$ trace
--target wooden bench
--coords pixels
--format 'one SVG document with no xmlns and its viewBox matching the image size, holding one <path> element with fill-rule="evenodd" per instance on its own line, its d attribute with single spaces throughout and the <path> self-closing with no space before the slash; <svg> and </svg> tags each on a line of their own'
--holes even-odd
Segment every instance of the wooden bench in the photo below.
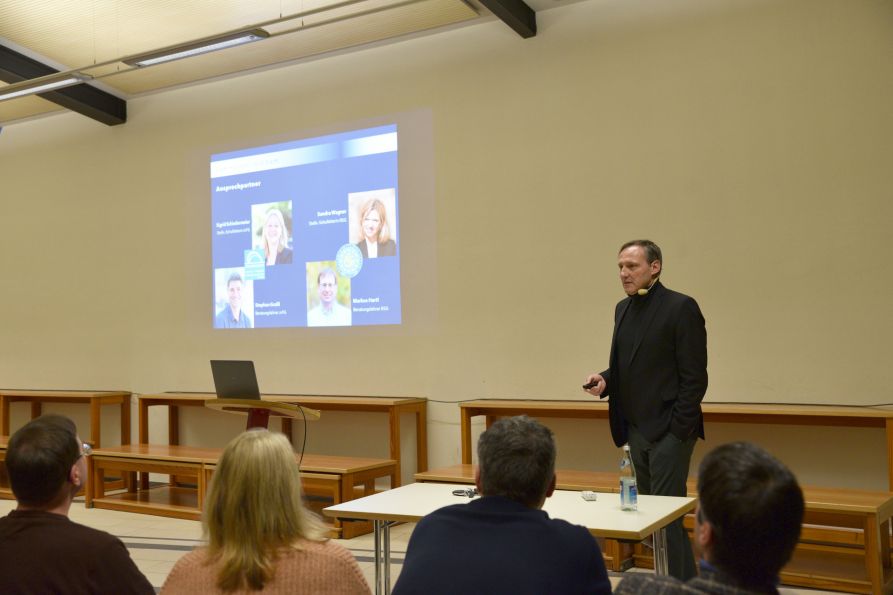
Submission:
<svg viewBox="0 0 893 595">
<path fill-rule="evenodd" d="M 893 592 L 893 564 L 891 560 L 891 519 L 893 515 L 893 493 L 872 491 L 823 488 L 803 486 L 806 508 L 800 542 L 790 563 L 782 570 L 783 584 L 856 593 L 880 594 Z M 617 473 L 557 469 L 556 487 L 567 490 L 620 491 Z M 474 465 L 462 464 L 416 474 L 417 482 L 474 483 Z M 619 570 L 630 564 L 624 545 L 606 539 L 603 551 L 608 569 Z M 653 567 L 653 560 L 645 548 L 637 547 L 632 559 L 636 566 Z M 689 480 L 688 496 L 697 497 L 695 480 Z M 693 527 L 693 515 L 687 515 L 685 522 L 690 531 Z"/>
<path fill-rule="evenodd" d="M 92 507 L 196 520 L 200 519 L 205 494 L 222 449 L 166 445 L 139 444 L 95 450 L 89 460 L 88 484 L 85 503 L 88 508 Z M 392 486 L 396 480 L 397 468 L 395 460 L 305 454 L 301 463 L 302 480 L 305 493 L 321 495 L 337 503 L 373 493 L 375 479 L 388 478 Z M 179 482 L 186 481 L 193 485 L 175 484 L 143 488 L 137 480 L 137 473 L 155 473 L 176 476 Z M 103 477 L 109 472 L 117 472 L 125 478 L 126 490 L 110 494 Z M 367 532 L 372 529 L 364 524 L 338 525 L 333 529 L 336 535 L 347 537 Z"/>
</svg>

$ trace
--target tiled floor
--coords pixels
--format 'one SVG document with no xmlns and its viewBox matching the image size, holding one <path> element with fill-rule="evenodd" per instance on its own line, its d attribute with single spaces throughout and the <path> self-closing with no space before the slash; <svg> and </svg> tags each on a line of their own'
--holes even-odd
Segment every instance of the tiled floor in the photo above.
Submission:
<svg viewBox="0 0 893 595">
<path fill-rule="evenodd" d="M 180 557 L 201 543 L 202 534 L 199 522 L 107 510 L 85 509 L 82 498 L 77 498 L 71 509 L 70 518 L 75 521 L 116 535 L 124 542 L 137 565 L 155 587 L 159 590 L 171 568 Z M 354 554 L 370 585 L 374 582 L 373 558 L 374 550 L 372 534 L 339 541 Z M 403 524 L 391 528 L 392 580 L 396 580 L 403 561 L 406 545 L 415 524 Z M 840 595 L 821 591 L 798 589 L 785 589 L 786 595 Z M 0 499 L 0 516 L 4 516 L 16 506 L 14 501 Z M 612 584 L 616 584 L 623 576 L 618 573 L 611 573 Z"/>
</svg>

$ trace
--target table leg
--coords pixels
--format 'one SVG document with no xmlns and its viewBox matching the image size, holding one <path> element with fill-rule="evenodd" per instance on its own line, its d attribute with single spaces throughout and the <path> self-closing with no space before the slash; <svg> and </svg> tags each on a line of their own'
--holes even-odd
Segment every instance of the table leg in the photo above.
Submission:
<svg viewBox="0 0 893 595">
<path fill-rule="evenodd" d="M 90 402 L 90 434 L 93 448 L 101 448 L 101 410 L 99 400 L 91 397 Z"/>
<path fill-rule="evenodd" d="M 657 532 L 653 534 L 653 548 L 655 575 L 668 575 L 667 544 L 665 527 L 661 527 Z"/>
<path fill-rule="evenodd" d="M 129 445 L 131 442 L 131 399 L 130 395 L 123 398 L 121 406 L 120 418 L 121 428 L 121 434 L 120 445 Z"/>
<path fill-rule="evenodd" d="M 889 490 L 893 492 L 893 418 L 886 418 L 886 432 L 887 454 L 888 474 L 888 482 Z"/>
<path fill-rule="evenodd" d="M 169 445 L 179 445 L 179 407 L 172 403 L 168 403 Z M 178 476 L 174 475 L 169 476 L 169 481 L 172 486 L 177 486 L 180 480 Z"/>
<path fill-rule="evenodd" d="M 42 414 L 42 403 L 38 401 L 32 401 L 30 405 L 31 405 L 31 419 L 34 419 L 38 417 Z"/>
<path fill-rule="evenodd" d="M 10 401 L 4 396 L 0 395 L 0 435 L 6 436 L 10 436 L 9 427 L 10 426 L 9 419 L 9 409 Z"/>
<path fill-rule="evenodd" d="M 465 408 L 461 408 L 460 415 L 461 445 L 461 464 L 472 464 L 471 439 L 471 420 L 472 412 Z"/>
<path fill-rule="evenodd" d="M 391 593 L 390 567 L 390 529 L 392 522 L 390 521 L 383 521 L 383 528 L 384 554 L 384 593 Z"/>
<path fill-rule="evenodd" d="M 400 439 L 400 417 L 401 413 L 398 407 L 394 406 L 389 408 L 390 444 L 390 458 L 397 462 L 396 484 L 391 487 L 399 487 L 402 482 L 401 448 Z"/>
<path fill-rule="evenodd" d="M 149 440 L 148 433 L 149 401 L 138 397 L 138 444 L 148 444 Z M 149 473 L 145 472 L 139 472 L 139 483 L 140 489 L 145 490 L 149 489 Z"/>
<path fill-rule="evenodd" d="M 168 404 L 169 445 L 179 445 L 179 407 L 174 404 Z"/>
<path fill-rule="evenodd" d="M 883 571 L 885 564 L 880 553 L 884 550 L 881 540 L 880 529 L 877 516 L 872 514 L 865 517 L 864 532 L 866 567 L 869 581 L 871 584 L 871 592 L 878 594 L 883 593 L 884 579 L 884 573 Z M 885 541 L 889 544 L 889 539 L 887 535 L 884 535 Z"/>
<path fill-rule="evenodd" d="M 281 432 L 286 436 L 291 444 L 293 440 L 293 428 L 292 419 L 285 417 L 281 417 Z"/>
<path fill-rule="evenodd" d="M 381 564 L 382 558 L 382 525 L 383 521 L 379 520 L 374 520 L 373 523 L 374 545 L 374 559 L 375 581 L 375 595 L 382 595 L 382 568 Z"/>
<path fill-rule="evenodd" d="M 417 406 L 415 415 L 416 419 L 417 458 L 417 471 L 422 472 L 428 470 L 427 435 L 427 401 Z"/>
</svg>

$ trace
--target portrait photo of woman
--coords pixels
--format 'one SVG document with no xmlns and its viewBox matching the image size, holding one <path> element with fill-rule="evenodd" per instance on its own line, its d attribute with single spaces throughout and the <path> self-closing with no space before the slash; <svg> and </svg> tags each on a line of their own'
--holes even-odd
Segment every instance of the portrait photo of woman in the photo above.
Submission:
<svg viewBox="0 0 893 595">
<path fill-rule="evenodd" d="M 372 258 L 392 256 L 396 256 L 396 245 L 388 214 L 389 209 L 382 198 L 377 196 L 367 199 L 359 205 L 358 213 L 359 235 L 359 241 L 355 243 L 360 249 L 364 258 Z M 393 189 L 390 193 L 391 211 L 393 211 Z"/>
<path fill-rule="evenodd" d="M 293 252 L 288 246 L 289 235 L 282 212 L 275 207 L 268 210 L 263 220 L 262 237 L 262 246 L 266 258 L 265 262 L 267 266 L 292 263 Z"/>
<path fill-rule="evenodd" d="M 252 247 L 256 250 L 263 252 L 264 262 L 266 266 L 289 264 L 293 262 L 293 251 L 290 245 L 292 222 L 292 201 L 279 201 L 270 203 L 255 204 L 251 205 L 251 214 L 253 238 Z"/>
</svg>

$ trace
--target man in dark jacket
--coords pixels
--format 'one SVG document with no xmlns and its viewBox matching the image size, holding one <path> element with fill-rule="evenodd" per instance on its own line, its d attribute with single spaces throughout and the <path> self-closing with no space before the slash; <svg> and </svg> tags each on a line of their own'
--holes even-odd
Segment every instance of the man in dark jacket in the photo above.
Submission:
<svg viewBox="0 0 893 595">
<path fill-rule="evenodd" d="M 44 415 L 33 420 L 16 432 L 7 444 L 6 465 L 11 487 L 17 501 L 17 508 L 0 520 L 0 593 L 14 593 L 19 595 L 56 593 L 135 594 L 154 594 L 154 588 L 137 568 L 124 545 L 119 539 L 107 533 L 72 522 L 67 516 L 74 496 L 85 483 L 87 475 L 85 446 L 78 437 L 74 423 L 68 418 L 57 415 Z"/>
<path fill-rule="evenodd" d="M 586 528 L 551 518 L 541 508 L 555 488 L 555 446 L 551 431 L 540 423 L 525 416 L 500 419 L 481 435 L 478 444 L 479 467 L 476 472 L 476 483 L 482 497 L 467 503 L 444 507 L 426 516 L 419 522 L 410 539 L 403 567 L 393 594 L 433 594 L 541 595 L 546 593 L 577 594 L 610 594 L 611 588 L 598 544 Z"/>
<path fill-rule="evenodd" d="M 618 258 L 619 276 L 627 298 L 618 303 L 608 369 L 587 379 L 588 392 L 594 396 L 609 397 L 609 413 L 612 436 L 616 445 L 629 444 L 640 494 L 685 496 L 690 462 L 696 439 L 704 437 L 701 403 L 707 388 L 707 355 L 705 322 L 695 299 L 666 288 L 658 281 L 662 270 L 662 254 L 660 248 L 650 240 L 635 240 L 622 245 Z M 667 527 L 668 558 L 669 574 L 681 579 L 693 577 L 696 571 L 687 535 L 680 519 Z"/>
</svg>

